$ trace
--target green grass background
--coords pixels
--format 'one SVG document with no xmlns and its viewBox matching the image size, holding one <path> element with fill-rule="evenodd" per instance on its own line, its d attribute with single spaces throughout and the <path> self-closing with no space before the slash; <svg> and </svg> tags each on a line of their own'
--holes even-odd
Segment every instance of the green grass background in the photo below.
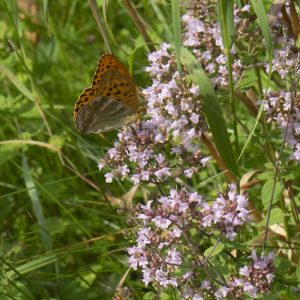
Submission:
<svg viewBox="0 0 300 300">
<path fill-rule="evenodd" d="M 37 1 L 37 13 L 35 17 L 20 10 L 14 1 L 0 1 L 0 48 L 1 62 L 0 103 L 0 191 L 1 257 L 0 299 L 44 299 L 104 299 L 112 295 L 117 284 L 127 269 L 127 264 L 124 247 L 128 245 L 120 233 L 124 227 L 124 221 L 109 204 L 104 194 L 122 195 L 126 190 L 118 184 L 106 185 L 97 168 L 98 160 L 111 144 L 116 132 L 109 133 L 102 137 L 95 135 L 82 135 L 75 131 L 72 112 L 76 100 L 83 89 L 90 85 L 99 57 L 106 52 L 93 15 L 87 1 L 60 1 L 48 1 L 45 17 L 44 10 L 45 1 Z M 107 11 L 107 21 L 117 44 L 111 43 L 114 55 L 127 65 L 128 54 L 135 51 L 134 78 L 138 87 L 146 82 L 143 75 L 146 59 L 146 52 L 141 38 L 120 1 L 110 1 Z M 151 19 L 154 13 L 150 2 L 144 0 L 142 11 Z M 32 43 L 26 36 L 30 32 L 37 33 L 37 43 Z M 161 14 L 168 13 L 155 4 Z M 164 31 L 163 26 L 158 25 L 160 33 Z M 102 1 L 98 1 L 101 15 Z"/>
<path fill-rule="evenodd" d="M 0 299 L 111 299 L 116 287 L 128 268 L 126 249 L 130 242 L 123 238 L 122 231 L 126 226 L 126 219 L 107 201 L 110 195 L 118 197 L 126 193 L 131 186 L 128 182 L 121 185 L 117 180 L 111 184 L 105 183 L 103 174 L 98 173 L 97 163 L 115 139 L 117 132 L 109 132 L 102 136 L 78 134 L 74 127 L 72 111 L 76 100 L 83 89 L 90 85 L 99 58 L 106 50 L 88 2 L 81 0 L 37 1 L 37 11 L 35 16 L 20 10 L 14 0 L 0 0 L 0 174 Z M 144 70 L 147 65 L 147 47 L 130 18 L 121 0 L 111 1 L 97 1 L 102 20 L 104 11 L 110 35 L 109 42 L 114 55 L 133 71 L 133 77 L 137 87 L 144 87 L 150 82 Z M 271 139 L 275 148 L 281 144 L 280 132 L 273 129 L 263 133 L 258 127 L 245 151 L 239 167 L 241 174 L 260 169 L 260 180 L 269 182 L 261 192 L 261 186 L 256 186 L 249 192 L 255 208 L 264 213 L 267 209 L 273 175 L 273 165 L 268 161 L 262 138 L 262 134 Z M 171 1 L 139 0 L 134 3 L 154 43 L 173 41 L 172 26 L 180 21 L 172 19 Z M 199 173 L 187 183 L 205 194 L 215 195 L 226 186 L 223 175 L 216 177 L 217 169 L 212 162 L 205 171 Z M 279 195 L 283 187 L 278 183 L 278 194 L 274 204 L 278 206 L 271 216 L 271 223 L 285 223 L 292 226 L 288 232 L 290 240 L 297 237 L 294 221 L 290 218 L 290 207 L 286 209 Z M 284 254 L 277 265 L 277 271 L 284 276 L 289 269 L 289 279 L 282 282 L 279 291 L 285 290 L 289 280 L 296 285 L 300 273 L 296 257 L 290 260 Z M 245 145 L 254 120 L 243 106 L 237 103 L 238 120 L 244 125 L 239 127 L 241 145 Z M 251 225 L 243 234 L 243 247 L 248 249 L 260 234 L 264 225 L 264 221 Z M 131 272 L 126 279 L 126 285 L 134 286 L 134 297 L 140 300 L 145 292 L 138 273 Z M 281 179 L 292 180 L 299 177 L 300 169 L 290 166 L 281 175 Z M 221 100 L 223 113 L 232 136 L 229 106 Z M 33 43 L 27 36 L 29 32 L 36 34 L 37 40 Z M 249 72 L 248 82 L 255 82 L 253 73 Z M 138 190 L 137 199 L 142 198 L 144 191 Z M 266 76 L 261 79 L 266 86 Z M 290 292 L 283 292 L 293 299 Z M 299 191 L 299 187 L 295 186 L 295 191 Z M 299 203 L 299 194 L 295 198 Z M 281 247 L 287 247 L 283 241 Z"/>
</svg>

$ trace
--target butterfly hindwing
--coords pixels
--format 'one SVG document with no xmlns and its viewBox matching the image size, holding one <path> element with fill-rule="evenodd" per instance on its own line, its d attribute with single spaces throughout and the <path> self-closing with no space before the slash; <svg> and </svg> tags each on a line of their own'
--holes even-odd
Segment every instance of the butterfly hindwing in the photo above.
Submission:
<svg viewBox="0 0 300 300">
<path fill-rule="evenodd" d="M 79 97 L 75 104 L 74 111 L 73 109 L 74 119 L 80 109 L 89 102 L 93 100 L 94 98 L 94 93 L 91 87 L 87 88 L 86 88 Z"/>
<path fill-rule="evenodd" d="M 86 105 L 79 111 L 78 116 L 76 120 L 76 126 L 80 132 L 91 133 L 96 133 L 120 127 L 125 122 L 128 117 L 132 115 L 132 111 L 130 107 L 126 105 L 121 102 L 118 102 L 111 98 L 97 97 L 96 99 L 90 102 Z M 98 118 L 100 114 L 102 117 Z"/>
</svg>

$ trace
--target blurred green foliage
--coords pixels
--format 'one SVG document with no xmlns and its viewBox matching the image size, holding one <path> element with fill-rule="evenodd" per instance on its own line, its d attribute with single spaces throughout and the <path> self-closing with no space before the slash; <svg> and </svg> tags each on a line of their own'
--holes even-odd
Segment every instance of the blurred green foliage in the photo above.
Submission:
<svg viewBox="0 0 300 300">
<path fill-rule="evenodd" d="M 94 135 L 83 136 L 75 131 L 72 112 L 75 101 L 83 89 L 89 86 L 99 57 L 106 51 L 88 2 L 80 0 L 38 1 L 29 11 L 13 0 L 0 0 L 0 125 L 0 219 L 1 237 L 0 256 L 1 260 L 0 299 L 111 299 L 116 287 L 128 268 L 126 247 L 131 243 L 123 238 L 122 231 L 126 226 L 126 219 L 113 208 L 107 198 L 110 194 L 118 198 L 127 192 L 132 185 L 115 182 L 106 185 L 102 174 L 98 172 L 97 163 L 116 137 L 116 132 L 110 132 L 100 136 Z M 129 16 L 121 0 L 111 1 L 97 1 L 101 18 L 104 10 L 110 34 L 110 42 L 114 55 L 126 64 L 134 57 L 133 76 L 137 87 L 145 87 L 149 80 L 143 69 L 147 66 L 147 47 Z M 270 196 L 270 182 L 273 176 L 273 166 L 269 161 L 261 137 L 272 139 L 272 145 L 276 148 L 281 144 L 280 131 L 272 129 L 264 133 L 258 127 L 240 163 L 240 174 L 259 169 L 262 185 L 253 187 L 249 192 L 254 208 L 265 212 L 268 206 L 266 201 Z M 170 1 L 141 0 L 133 1 L 153 41 L 158 44 L 163 41 L 172 42 L 172 21 Z M 286 280 L 279 278 L 278 293 L 264 299 L 295 299 L 288 286 L 297 286 L 300 277 L 296 262 L 298 256 L 287 259 L 287 244 L 281 240 L 283 258 L 278 263 L 278 271 L 283 277 L 288 273 Z M 188 184 L 208 195 L 213 196 L 225 186 L 223 175 L 215 177 L 218 168 L 212 163 L 207 169 L 197 174 Z M 274 202 L 277 206 L 271 214 L 271 224 L 284 223 L 294 226 L 290 204 L 286 211 L 280 195 L 283 187 L 279 182 Z M 245 144 L 254 120 L 242 104 L 238 104 L 240 143 Z M 146 290 L 140 280 L 139 274 L 132 272 L 126 278 L 126 285 L 134 287 L 134 299 L 140 299 L 148 291 L 144 299 L 154 299 L 153 292 Z M 243 231 L 244 247 L 251 247 L 253 242 L 260 238 L 265 221 L 261 221 Z M 289 165 L 281 172 L 281 180 L 294 180 L 300 178 L 299 168 Z M 250 70 L 241 84 L 245 87 L 250 86 L 257 90 L 255 79 Z M 221 101 L 224 116 L 228 120 L 230 116 L 228 103 Z M 296 227 L 290 227 L 289 237 L 297 236 Z M 142 198 L 142 191 L 138 190 L 136 198 Z M 174 299 L 164 294 L 161 299 Z M 298 193 L 295 197 L 298 205 L 300 200 Z M 286 151 L 284 160 L 290 155 Z"/>
</svg>

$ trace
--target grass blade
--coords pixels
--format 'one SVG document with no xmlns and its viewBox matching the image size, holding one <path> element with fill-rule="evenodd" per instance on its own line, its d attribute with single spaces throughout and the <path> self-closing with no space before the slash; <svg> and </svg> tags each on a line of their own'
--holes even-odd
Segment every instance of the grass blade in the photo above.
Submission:
<svg viewBox="0 0 300 300">
<path fill-rule="evenodd" d="M 236 108 L 234 92 L 233 74 L 232 65 L 231 51 L 233 40 L 234 27 L 233 8 L 233 1 L 226 1 L 222 0 L 218 2 L 218 15 L 220 23 L 221 28 L 221 32 L 223 44 L 227 60 L 228 80 L 230 95 L 229 94 L 232 117 L 232 123 L 234 131 L 236 154 L 240 152 L 239 146 L 239 142 L 237 124 Z"/>
<path fill-rule="evenodd" d="M 17 78 L 8 68 L 3 65 L 0 65 L 0 72 L 9 79 L 18 90 L 28 99 L 34 102 L 35 100 L 33 95 L 22 82 L 20 82 Z"/>
<path fill-rule="evenodd" d="M 218 17 L 219 17 L 220 22 L 220 26 L 223 44 L 225 49 L 226 48 L 226 43 L 227 45 L 226 38 L 228 38 L 228 48 L 230 49 L 232 45 L 233 41 L 234 29 L 234 21 L 233 6 L 233 2 L 232 0 L 228 0 L 226 1 L 222 0 L 217 2 Z M 223 15 L 226 22 L 222 22 L 222 17 Z M 225 30 L 224 26 L 225 24 L 226 28 Z M 225 31 L 227 33 L 225 36 Z M 227 34 L 228 37 L 226 37 Z"/>
<path fill-rule="evenodd" d="M 44 17 L 47 22 L 47 18 L 48 6 L 48 0 L 43 0 L 43 3 Z"/>
<path fill-rule="evenodd" d="M 272 46 L 272 39 L 268 21 L 268 18 L 262 1 L 260 0 L 251 0 L 252 5 L 256 15 L 258 19 L 259 25 L 263 34 L 265 41 L 270 63 L 272 60 L 273 55 Z"/>
<path fill-rule="evenodd" d="M 45 247 L 48 251 L 51 247 L 51 241 L 50 237 L 46 232 L 47 227 L 43 210 L 39 195 L 32 177 L 31 174 L 25 154 L 23 154 L 22 156 L 23 178 L 24 176 L 25 185 L 28 190 L 29 197 L 30 197 L 33 210 L 38 223 L 41 228 L 41 237 Z"/>
<path fill-rule="evenodd" d="M 41 257 L 40 257 L 27 262 L 15 268 L 15 270 L 12 270 L 6 273 L 7 278 L 15 279 L 15 278 L 38 269 L 53 263 L 58 260 L 57 259 L 57 255 L 55 254 L 48 254 Z"/>
</svg>

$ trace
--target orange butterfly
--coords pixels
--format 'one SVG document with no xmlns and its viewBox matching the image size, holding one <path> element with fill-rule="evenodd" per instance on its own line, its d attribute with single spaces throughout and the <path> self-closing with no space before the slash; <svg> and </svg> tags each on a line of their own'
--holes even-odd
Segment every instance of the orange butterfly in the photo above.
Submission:
<svg viewBox="0 0 300 300">
<path fill-rule="evenodd" d="M 92 80 L 92 86 L 84 90 L 75 104 L 73 112 L 75 125 L 80 132 L 87 133 L 98 133 L 120 127 L 128 122 L 131 116 L 137 112 L 138 108 L 138 99 L 135 86 L 131 77 L 124 65 L 111 54 L 104 54 L 100 59 L 98 63 L 97 68 Z"/>
</svg>

